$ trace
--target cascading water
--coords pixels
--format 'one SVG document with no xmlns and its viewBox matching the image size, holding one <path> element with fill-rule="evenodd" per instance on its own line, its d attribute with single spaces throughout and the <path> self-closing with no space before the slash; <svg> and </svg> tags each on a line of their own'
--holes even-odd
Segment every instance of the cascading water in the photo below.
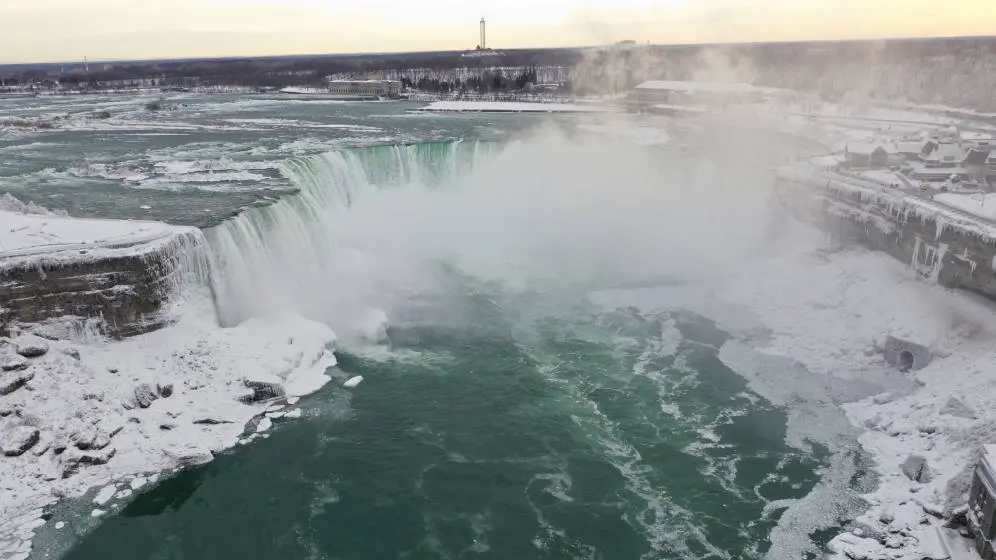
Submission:
<svg viewBox="0 0 996 560">
<path fill-rule="evenodd" d="M 362 259 L 363 255 L 348 247 L 335 234 L 336 222 L 344 219 L 347 211 L 363 193 L 383 189 L 410 187 L 432 188 L 447 184 L 468 173 L 482 160 L 492 157 L 501 147 L 494 143 L 457 141 L 387 146 L 339 151 L 287 162 L 282 172 L 301 190 L 267 207 L 252 209 L 206 232 L 213 250 L 214 286 L 217 305 L 222 324 L 231 325 L 258 314 L 286 311 L 297 312 L 320 320 L 325 319 L 309 297 L 315 294 L 314 280 L 321 278 L 334 285 L 337 272 L 334 265 L 342 259 Z M 339 299 L 350 299 L 340 285 Z"/>
<path fill-rule="evenodd" d="M 505 144 L 478 142 L 443 142 L 346 150 L 288 162 L 283 171 L 301 190 L 267 207 L 253 209 L 208 231 L 215 273 L 214 288 L 222 324 L 230 325 L 263 313 L 293 312 L 323 322 L 342 334 L 365 320 L 371 310 L 388 309 L 414 291 L 446 291 L 439 281 L 440 268 L 518 288 L 562 290 L 571 285 L 580 289 L 652 281 L 666 275 L 716 274 L 729 260 L 744 258 L 757 241 L 768 212 L 765 199 L 741 187 L 746 183 L 758 188 L 764 181 L 737 165 L 717 167 L 649 149 L 589 138 L 569 138 L 556 131 Z"/>
</svg>

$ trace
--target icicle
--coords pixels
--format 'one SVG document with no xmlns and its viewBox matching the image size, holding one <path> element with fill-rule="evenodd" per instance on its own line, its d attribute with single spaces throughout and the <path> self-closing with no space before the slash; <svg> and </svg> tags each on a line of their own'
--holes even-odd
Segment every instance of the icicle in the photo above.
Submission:
<svg viewBox="0 0 996 560">
<path fill-rule="evenodd" d="M 922 242 L 920 237 L 916 237 L 914 249 L 912 257 L 911 266 L 914 271 L 918 271 L 919 258 Z"/>
<path fill-rule="evenodd" d="M 941 271 L 942 271 L 944 258 L 948 250 L 948 245 L 944 243 L 940 243 L 935 253 L 936 258 L 934 259 L 931 271 L 931 281 L 936 284 L 938 282 Z"/>
<path fill-rule="evenodd" d="M 939 240 L 943 233 L 947 225 L 946 221 L 939 217 L 935 218 L 936 227 L 936 231 L 935 240 Z"/>
</svg>

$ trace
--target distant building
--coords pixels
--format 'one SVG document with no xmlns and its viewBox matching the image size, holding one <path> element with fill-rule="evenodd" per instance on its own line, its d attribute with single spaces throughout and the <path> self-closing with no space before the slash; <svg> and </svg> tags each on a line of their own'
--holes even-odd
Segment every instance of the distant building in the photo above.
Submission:
<svg viewBox="0 0 996 560">
<path fill-rule="evenodd" d="M 986 445 L 984 454 L 976 466 L 972 482 L 969 499 L 969 510 L 967 516 L 970 528 L 974 536 L 977 550 L 984 560 L 996 560 L 996 499 L 996 452 L 996 446 Z"/>
<path fill-rule="evenodd" d="M 896 152 L 907 160 L 919 160 L 924 154 L 924 152 L 927 141 L 922 139 L 918 140 L 900 139 L 895 144 Z"/>
<path fill-rule="evenodd" d="M 327 85 L 328 93 L 345 97 L 368 98 L 395 98 L 399 96 L 401 92 L 402 86 L 401 82 L 396 80 L 327 80 Z"/>
<path fill-rule="evenodd" d="M 886 143 L 878 142 L 848 142 L 845 147 L 844 152 L 844 157 L 846 166 L 852 168 L 884 168 L 889 166 L 890 162 L 890 157 L 896 153 L 896 148 Z"/>
</svg>

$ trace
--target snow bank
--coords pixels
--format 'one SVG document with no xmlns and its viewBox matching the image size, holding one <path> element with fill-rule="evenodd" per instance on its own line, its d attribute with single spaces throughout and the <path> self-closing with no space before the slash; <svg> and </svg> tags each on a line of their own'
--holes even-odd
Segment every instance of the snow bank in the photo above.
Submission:
<svg viewBox="0 0 996 560">
<path fill-rule="evenodd" d="M 885 335 L 892 335 L 931 347 L 938 359 L 913 375 L 919 387 L 904 395 L 880 394 L 843 406 L 852 423 L 864 430 L 858 441 L 875 460 L 880 486 L 865 498 L 871 509 L 857 520 L 861 530 L 836 537 L 831 548 L 848 558 L 883 558 L 921 560 L 941 520 L 935 516 L 967 502 L 968 478 L 983 443 L 996 440 L 996 377 L 989 371 L 996 356 L 996 311 L 969 296 L 950 292 L 916 279 L 909 269 L 884 254 L 858 249 L 831 251 L 826 246 L 816 251 L 803 251 L 761 261 L 715 292 L 718 299 L 747 308 L 771 331 L 766 341 L 756 345 L 761 352 L 786 356 L 827 377 L 861 380 L 861 373 L 885 367 L 881 352 Z M 931 474 L 930 480 L 913 481 L 900 468 L 912 454 L 924 457 Z"/>
<path fill-rule="evenodd" d="M 157 222 L 82 219 L 51 215 L 49 216 L 21 214 L 0 210 L 0 259 L 94 248 L 123 248 L 148 243 L 171 236 L 178 232 L 190 229 Z"/>
<path fill-rule="evenodd" d="M 265 405 L 244 404 L 247 380 L 274 383 L 287 388 L 302 387 L 317 391 L 328 379 L 324 371 L 335 363 L 331 348 L 336 337 L 327 327 L 295 316 L 257 318 L 230 329 L 217 328 L 212 312 L 187 313 L 176 326 L 118 342 L 76 345 L 66 342 L 48 342 L 49 350 L 42 356 L 27 360 L 26 368 L 16 373 L 29 379 L 10 393 L 0 397 L 0 435 L 26 426 L 39 434 L 38 442 L 17 456 L 0 457 L 0 552 L 26 559 L 35 530 L 45 523 L 40 518 L 43 508 L 63 496 L 80 497 L 96 486 L 106 487 L 96 498 L 97 504 L 108 502 L 109 486 L 136 489 L 146 484 L 148 474 L 210 461 L 215 454 L 236 444 L 248 421 L 265 411 Z M 0 356 L 14 355 L 15 345 L 0 340 Z"/>
<path fill-rule="evenodd" d="M 874 459 L 880 487 L 866 496 L 868 511 L 855 522 L 863 536 L 847 533 L 836 538 L 832 547 L 846 558 L 881 558 L 920 560 L 942 521 L 933 515 L 967 503 L 967 479 L 983 444 L 996 441 L 996 378 L 990 371 L 996 357 L 996 309 L 970 295 L 949 291 L 920 279 L 905 265 L 880 252 L 835 246 L 814 229 L 793 224 L 785 245 L 711 284 L 599 293 L 594 301 L 610 306 L 635 305 L 645 309 L 687 309 L 714 320 L 718 326 L 735 337 L 720 350 L 724 363 L 747 378 L 753 389 L 789 412 L 788 443 L 797 447 L 808 441 L 845 440 L 856 435 L 862 448 Z M 796 560 L 794 553 L 808 545 L 807 531 L 813 529 L 812 516 L 821 515 L 820 528 L 832 527 L 843 512 L 826 510 L 835 496 L 824 494 L 839 487 L 845 493 L 850 477 L 839 480 L 839 465 L 854 471 L 853 457 L 841 453 L 823 474 L 825 478 L 801 507 L 789 506 L 773 534 L 772 560 Z M 936 360 L 919 372 L 902 374 L 888 367 L 881 352 L 888 335 L 924 345 L 932 350 Z M 912 454 L 924 457 L 932 475 L 929 481 L 913 482 L 900 467 Z M 840 402 L 852 426 L 842 426 L 828 414 L 836 410 Z M 791 362 L 801 364 L 814 376 L 795 371 Z M 891 394 L 880 394 L 884 379 L 889 381 Z M 786 359 L 782 362 L 758 359 L 758 355 Z M 802 544 L 790 534 L 803 535 Z"/>
<path fill-rule="evenodd" d="M 504 102 L 451 101 L 437 101 L 416 110 L 419 111 L 464 112 L 546 113 L 581 112 L 604 112 L 612 110 L 608 107 L 595 105 L 584 105 L 561 103 Z"/>
<path fill-rule="evenodd" d="M 972 195 L 949 193 L 943 193 L 933 196 L 934 200 L 956 209 L 966 212 L 985 219 L 996 221 L 996 194 L 970 194 Z"/>
</svg>

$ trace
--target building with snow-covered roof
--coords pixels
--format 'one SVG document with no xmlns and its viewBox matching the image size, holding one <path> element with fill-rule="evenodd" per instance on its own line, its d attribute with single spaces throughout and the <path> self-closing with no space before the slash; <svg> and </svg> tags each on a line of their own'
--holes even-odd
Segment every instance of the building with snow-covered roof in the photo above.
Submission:
<svg viewBox="0 0 996 560">
<path fill-rule="evenodd" d="M 896 153 L 909 160 L 914 160 L 922 158 L 927 141 L 922 139 L 918 140 L 899 139 L 895 144 Z"/>
<path fill-rule="evenodd" d="M 879 141 L 850 141 L 845 145 L 844 152 L 844 159 L 847 166 L 851 168 L 882 168 L 887 167 L 890 163 L 890 157 L 896 153 L 896 148 L 891 144 Z"/>
<path fill-rule="evenodd" d="M 925 154 L 922 159 L 927 167 L 943 168 L 944 167 L 955 167 L 961 165 L 965 157 L 965 151 L 960 144 L 952 142 L 929 142 L 925 148 Z"/>
</svg>

